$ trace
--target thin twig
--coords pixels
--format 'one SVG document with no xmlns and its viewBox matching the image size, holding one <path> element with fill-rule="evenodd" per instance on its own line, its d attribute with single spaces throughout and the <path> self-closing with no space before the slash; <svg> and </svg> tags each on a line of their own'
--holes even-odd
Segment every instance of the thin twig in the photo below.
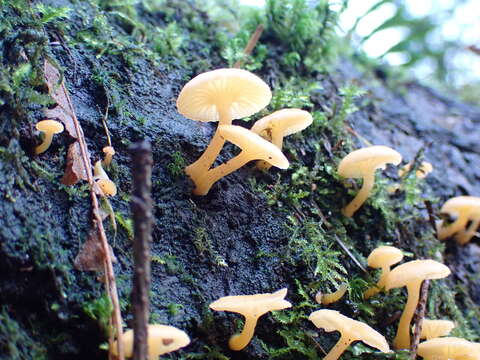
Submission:
<svg viewBox="0 0 480 360">
<path fill-rule="evenodd" d="M 107 122 L 108 117 L 109 113 L 109 107 L 110 105 L 108 96 L 106 96 L 107 102 L 104 116 L 102 118 L 102 123 L 106 134 L 108 147 L 109 146 L 112 146 L 111 142 L 110 133 L 106 122 Z"/>
<path fill-rule="evenodd" d="M 337 235 L 334 235 L 334 237 L 337 242 L 341 247 L 350 257 L 357 266 L 365 273 L 367 273 L 367 271 L 365 267 L 358 261 L 348 249 L 343 242 L 339 239 Z"/>
<path fill-rule="evenodd" d="M 243 52 L 244 54 L 242 58 L 243 59 L 238 60 L 233 66 L 233 68 L 239 68 L 243 65 L 245 58 L 251 54 L 257 43 L 264 29 L 264 25 L 260 24 L 250 38 Z"/>
<path fill-rule="evenodd" d="M 131 207 L 134 225 L 134 241 L 133 245 L 134 261 L 134 271 L 132 296 L 134 340 L 133 355 L 134 360 L 148 360 L 148 330 L 149 308 L 150 274 L 150 247 L 153 221 L 151 191 L 151 178 L 153 161 L 150 142 L 144 141 L 133 144 L 130 149 L 132 164 L 131 168 L 133 180 L 133 189 L 131 201 Z"/>
<path fill-rule="evenodd" d="M 420 292 L 420 297 L 419 302 L 417 306 L 414 318 L 414 333 L 411 344 L 411 353 L 410 357 L 412 360 L 416 359 L 417 350 L 420 339 L 421 332 L 424 318 L 426 305 L 428 295 L 428 291 L 430 280 L 424 280 L 421 287 Z"/>
<path fill-rule="evenodd" d="M 435 237 L 438 237 L 437 230 L 437 228 L 435 220 L 434 213 L 431 201 L 427 200 L 425 200 L 424 203 L 427 209 L 429 218 L 429 222 L 432 227 L 435 234 Z"/>
<path fill-rule="evenodd" d="M 94 182 L 92 172 L 92 167 L 88 155 L 87 147 L 84 135 L 77 118 L 74 109 L 71 99 L 63 82 L 60 85 L 66 95 L 66 99 L 70 109 L 65 109 L 61 103 L 58 105 L 72 117 L 74 124 L 87 177 L 89 185 L 92 204 L 93 209 L 92 210 L 96 226 L 97 226 L 105 258 L 106 267 L 107 287 L 109 283 L 109 291 L 114 313 L 114 322 L 117 333 L 117 347 L 119 360 L 125 360 L 123 345 L 123 339 L 122 320 L 118 297 L 118 294 L 111 256 L 101 216 L 100 214 L 98 200 L 94 188 Z"/>
</svg>

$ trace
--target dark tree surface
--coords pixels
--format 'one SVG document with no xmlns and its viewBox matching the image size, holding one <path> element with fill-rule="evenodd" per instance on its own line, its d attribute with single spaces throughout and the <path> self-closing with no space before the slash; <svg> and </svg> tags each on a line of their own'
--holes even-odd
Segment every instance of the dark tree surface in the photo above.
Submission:
<svg viewBox="0 0 480 360">
<path fill-rule="evenodd" d="M 116 153 L 109 175 L 120 190 L 111 200 L 117 231 L 106 218 L 107 235 L 117 259 L 115 269 L 124 321 L 131 328 L 132 231 L 129 204 L 132 181 L 128 148 L 133 141 L 149 138 L 153 152 L 152 194 L 153 202 L 151 322 L 170 324 L 185 330 L 192 339 L 191 345 L 171 357 L 218 359 L 318 358 L 337 341 L 334 334 L 318 333 L 306 319 L 309 313 L 319 308 L 312 299 L 317 290 L 332 291 L 341 281 L 349 281 L 350 296 L 331 307 L 370 325 L 393 340 L 395 329 L 394 314 L 402 309 L 406 293 L 399 291 L 364 302 L 360 299 L 370 280 L 336 241 L 341 241 L 353 257 L 365 265 L 369 252 L 381 243 L 390 243 L 405 250 L 412 258 L 432 258 L 446 263 L 453 271 L 449 279 L 431 282 L 426 309 L 427 317 L 452 318 L 459 324 L 456 335 L 479 341 L 480 262 L 478 241 L 459 248 L 451 240 L 444 245 L 436 241 L 424 200 L 431 201 L 435 217 L 446 199 L 461 194 L 480 195 L 480 110 L 455 101 L 415 82 L 401 82 L 393 76 L 378 79 L 370 68 L 360 72 L 351 58 L 335 59 L 322 71 L 284 64 L 285 43 L 268 27 L 260 41 L 270 52 L 256 73 L 272 87 L 275 101 L 255 119 L 281 107 L 302 107 L 315 113 L 315 123 L 301 134 L 286 138 L 284 152 L 292 164 L 289 170 L 260 173 L 250 164 L 216 183 L 206 197 L 191 196 L 192 185 L 181 169 L 199 157 L 215 131 L 215 123 L 197 123 L 176 113 L 175 100 L 184 83 L 200 72 L 229 65 L 220 57 L 219 28 L 221 24 L 190 2 L 167 1 L 163 6 L 114 4 L 103 1 L 47 1 L 40 6 L 25 0 L 1 2 L 0 54 L 2 61 L 0 122 L 0 359 L 104 359 L 109 308 L 99 274 L 74 270 L 73 262 L 91 227 L 91 206 L 86 185 L 65 186 L 60 183 L 66 163 L 66 151 L 72 139 L 65 133 L 56 136 L 49 151 L 35 157 L 32 150 L 39 140 L 33 125 L 43 117 L 42 109 L 50 105 L 42 75 L 42 63 L 47 57 L 61 69 L 86 138 L 92 162 L 102 158 L 106 137 L 102 121 L 108 108 L 106 121 Z M 403 154 L 404 162 L 423 159 L 432 163 L 436 170 L 421 182 L 410 175 L 392 195 L 386 189 L 400 180 L 393 166 L 377 176 L 376 192 L 351 220 L 343 217 L 340 210 L 353 197 L 334 170 L 341 158 L 354 149 L 369 143 L 391 146 Z M 228 336 L 241 328 L 238 314 L 210 312 L 208 304 L 221 296 L 275 291 L 285 286 L 294 309 L 260 318 L 253 342 L 239 354 L 227 350 Z M 181 51 L 175 47 L 176 37 L 160 31 L 175 22 L 182 41 Z M 372 355 L 357 346 L 343 358 L 369 359 Z M 239 151 L 228 143 L 218 161 L 226 161 Z M 60 7 L 72 8 L 67 18 L 47 16 Z M 348 83 L 368 91 L 362 97 L 347 93 Z M 235 124 L 250 127 L 252 123 L 236 120 Z"/>
</svg>

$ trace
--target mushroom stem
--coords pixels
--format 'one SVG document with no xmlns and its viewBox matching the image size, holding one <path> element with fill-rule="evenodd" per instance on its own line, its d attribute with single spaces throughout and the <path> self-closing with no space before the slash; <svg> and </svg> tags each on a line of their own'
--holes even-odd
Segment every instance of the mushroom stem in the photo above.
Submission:
<svg viewBox="0 0 480 360">
<path fill-rule="evenodd" d="M 37 155 L 42 153 L 48 149 L 52 142 L 53 136 L 55 134 L 51 133 L 46 133 L 45 131 L 43 141 L 40 145 L 35 148 L 35 152 Z"/>
<path fill-rule="evenodd" d="M 455 233 L 464 229 L 468 221 L 468 219 L 464 217 L 460 217 L 455 221 L 453 223 L 446 226 L 443 225 L 443 222 L 440 223 L 440 227 L 438 229 L 438 236 L 439 240 L 443 240 L 448 238 L 450 237 Z"/>
<path fill-rule="evenodd" d="M 406 349 L 410 348 L 410 324 L 414 314 L 419 301 L 420 289 L 422 281 L 416 281 L 407 285 L 407 289 L 408 297 L 404 310 L 401 316 L 397 331 L 397 334 L 394 340 L 394 347 L 397 349 Z"/>
<path fill-rule="evenodd" d="M 463 245 L 469 242 L 470 240 L 475 234 L 480 224 L 480 218 L 478 218 L 470 224 L 470 226 L 465 230 L 458 233 L 455 238 L 456 239 L 458 244 Z"/>
<path fill-rule="evenodd" d="M 216 181 L 240 168 L 252 159 L 248 152 L 244 151 L 241 151 L 240 154 L 226 162 L 207 172 L 204 176 L 197 180 L 192 179 L 195 183 L 196 186 L 193 192 L 196 195 L 206 195 L 209 191 L 211 187 Z"/>
<path fill-rule="evenodd" d="M 347 337 L 342 335 L 339 340 L 326 356 L 325 356 L 323 360 L 337 360 L 351 343 L 350 339 Z"/>
<path fill-rule="evenodd" d="M 348 217 L 352 217 L 355 212 L 361 207 L 368 197 L 374 185 L 375 179 L 375 172 L 364 175 L 362 187 L 355 197 L 342 211 L 344 215 Z"/>
<path fill-rule="evenodd" d="M 210 143 L 204 153 L 196 161 L 185 168 L 186 174 L 195 182 L 197 182 L 198 178 L 206 173 L 210 168 L 215 161 L 217 157 L 221 151 L 225 141 L 220 135 L 217 126 L 217 129 Z M 218 108 L 219 116 L 219 125 L 230 125 L 232 121 L 229 109 L 227 109 Z"/>
<path fill-rule="evenodd" d="M 245 318 L 245 322 L 243 330 L 240 334 L 236 334 L 231 337 L 229 341 L 229 348 L 235 351 L 239 351 L 248 345 L 254 334 L 254 332 L 257 322 L 258 318 L 256 317 L 249 316 Z"/>
<path fill-rule="evenodd" d="M 272 131 L 272 135 L 271 142 L 281 150 L 283 146 L 283 140 L 284 136 L 280 132 Z M 257 161 L 256 166 L 259 170 L 269 170 L 272 166 L 271 164 L 266 161 L 262 160 L 258 160 L 260 161 Z"/>
<path fill-rule="evenodd" d="M 384 288 L 388 274 L 390 273 L 390 266 L 385 266 L 381 268 L 381 274 L 379 279 L 376 285 L 366 290 L 364 294 L 364 299 L 367 299 L 377 294 Z"/>
</svg>

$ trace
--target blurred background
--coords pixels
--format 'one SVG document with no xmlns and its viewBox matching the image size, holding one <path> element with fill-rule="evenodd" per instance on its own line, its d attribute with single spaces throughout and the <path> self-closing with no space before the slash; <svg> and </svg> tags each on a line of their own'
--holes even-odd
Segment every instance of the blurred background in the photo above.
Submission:
<svg viewBox="0 0 480 360">
<path fill-rule="evenodd" d="M 464 101 L 480 104 L 480 8 L 478 0 L 356 0 L 344 1 L 340 0 L 330 1 L 294 0 L 287 3 L 304 3 L 312 8 L 327 3 L 333 11 L 338 13 L 337 35 L 348 43 L 355 52 L 355 56 L 365 63 L 380 66 L 386 64 L 394 66 L 407 77 L 415 78 L 426 84 L 449 94 L 455 95 Z M 276 0 L 239 0 L 243 6 L 249 8 L 243 11 L 264 11 L 265 7 L 273 7 Z"/>
</svg>

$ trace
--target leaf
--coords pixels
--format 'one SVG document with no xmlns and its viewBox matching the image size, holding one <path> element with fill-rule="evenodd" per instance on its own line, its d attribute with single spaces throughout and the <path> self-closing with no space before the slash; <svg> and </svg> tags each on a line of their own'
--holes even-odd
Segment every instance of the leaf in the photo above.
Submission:
<svg viewBox="0 0 480 360">
<path fill-rule="evenodd" d="M 82 159 L 79 143 L 80 142 L 76 141 L 69 145 L 67 156 L 67 163 L 64 175 L 61 180 L 61 183 L 65 185 L 72 185 L 76 184 L 80 180 L 86 180 L 87 178 L 86 171 Z"/>
<path fill-rule="evenodd" d="M 95 225 L 90 231 L 88 235 L 87 239 L 80 249 L 79 252 L 74 261 L 74 266 L 76 270 L 83 271 L 94 271 L 99 272 L 104 270 L 104 260 L 105 258 L 97 227 Z M 117 262 L 115 257 L 112 249 L 109 244 L 109 249 L 111 256 L 113 262 Z"/>
<path fill-rule="evenodd" d="M 44 75 L 50 96 L 57 102 L 57 106 L 52 109 L 46 109 L 44 112 L 48 119 L 56 119 L 62 122 L 70 136 L 76 141 L 69 146 L 67 157 L 67 163 L 64 175 L 61 182 L 66 185 L 74 185 L 80 180 L 87 180 L 87 174 L 80 150 L 79 138 L 83 138 L 82 128 L 79 129 L 80 134 L 77 133 L 74 121 L 74 111 L 66 88 L 60 73 L 49 61 L 45 60 L 44 65 Z M 91 156 L 87 153 L 88 161 Z"/>
</svg>

